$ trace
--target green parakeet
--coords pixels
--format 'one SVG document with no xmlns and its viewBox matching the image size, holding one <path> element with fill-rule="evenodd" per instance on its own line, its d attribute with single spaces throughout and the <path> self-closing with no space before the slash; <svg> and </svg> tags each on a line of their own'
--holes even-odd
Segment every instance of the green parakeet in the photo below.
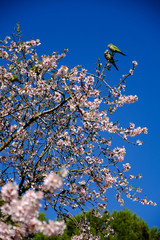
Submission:
<svg viewBox="0 0 160 240">
<path fill-rule="evenodd" d="M 110 49 L 112 53 L 116 53 L 116 52 L 121 54 L 125 56 L 127 55 L 125 54 L 119 50 L 119 48 L 114 45 L 110 43 L 109 45 L 108 43 L 108 48 Z"/>
<path fill-rule="evenodd" d="M 21 82 L 18 77 L 18 76 L 14 74 L 11 76 L 13 76 L 11 80 L 13 82 L 17 82 L 21 83 Z"/>
<path fill-rule="evenodd" d="M 106 59 L 109 63 L 113 64 L 113 65 L 117 70 L 118 71 L 119 71 L 116 65 L 112 55 L 110 54 L 108 50 L 107 49 L 104 53 L 104 55 Z"/>
</svg>

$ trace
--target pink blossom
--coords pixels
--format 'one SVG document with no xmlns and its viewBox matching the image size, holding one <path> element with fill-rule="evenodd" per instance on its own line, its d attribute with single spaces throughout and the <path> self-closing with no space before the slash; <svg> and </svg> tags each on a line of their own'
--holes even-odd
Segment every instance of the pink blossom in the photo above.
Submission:
<svg viewBox="0 0 160 240">
<path fill-rule="evenodd" d="M 92 91 L 92 95 L 95 97 L 98 97 L 100 93 L 99 90 L 96 89 Z"/>
<path fill-rule="evenodd" d="M 42 59 L 42 66 L 48 68 L 56 68 L 57 67 L 56 60 L 54 56 L 50 57 L 51 56 L 47 57 L 43 56 Z"/>
<path fill-rule="evenodd" d="M 114 183 L 116 183 L 117 179 L 116 181 L 116 177 L 112 177 L 110 173 L 107 173 L 105 176 L 105 180 L 106 186 L 107 188 L 111 188 Z"/>
<path fill-rule="evenodd" d="M 125 153 L 126 155 L 126 151 L 124 147 L 124 146 L 121 148 L 118 147 L 113 150 L 114 156 L 118 158 L 119 162 L 123 161 L 124 159 Z"/>
<path fill-rule="evenodd" d="M 1 209 L 1 212 L 3 216 L 8 215 L 11 213 L 11 208 L 10 204 L 6 203 L 2 205 L 0 209 Z"/>
<path fill-rule="evenodd" d="M 39 46 L 41 44 L 39 39 L 36 39 L 36 45 Z"/>
<path fill-rule="evenodd" d="M 50 192 L 53 193 L 58 189 L 62 187 L 63 182 L 61 177 L 53 172 L 51 172 L 44 180 L 44 188 L 45 190 Z"/>
<path fill-rule="evenodd" d="M 62 234 L 64 230 L 66 227 L 65 223 L 63 222 L 65 221 L 55 221 L 49 220 L 49 221 L 48 225 L 47 223 L 44 223 L 43 230 L 44 235 L 48 236 L 48 237 L 53 235 L 54 234 L 59 235 L 57 234 Z"/>
<path fill-rule="evenodd" d="M 14 229 L 13 226 L 12 226 L 1 221 L 0 224 L 0 239 L 5 240 L 12 240 L 15 236 L 16 234 Z"/>
<path fill-rule="evenodd" d="M 85 80 L 88 85 L 93 85 L 94 83 L 94 77 L 90 76 L 88 76 Z"/>
<path fill-rule="evenodd" d="M 61 94 L 59 92 L 55 92 L 53 96 L 54 97 L 54 101 L 57 103 L 59 103 L 61 100 Z"/>
<path fill-rule="evenodd" d="M 58 70 L 57 75 L 66 75 L 68 71 L 68 67 L 64 66 L 60 66 L 62 67 Z"/>
<path fill-rule="evenodd" d="M 144 143 L 142 141 L 138 140 L 136 142 L 137 145 L 142 145 Z"/>
<path fill-rule="evenodd" d="M 128 96 L 122 95 L 124 96 L 121 95 L 117 100 L 117 102 L 120 107 L 123 106 L 124 102 L 126 104 L 130 104 L 135 102 L 139 99 L 138 98 L 135 94 L 135 96 L 130 95 Z"/>
<path fill-rule="evenodd" d="M 130 128 L 135 128 L 135 124 L 134 123 L 130 123 Z"/>
<path fill-rule="evenodd" d="M 0 58 L 8 59 L 9 55 L 8 55 L 7 51 L 5 51 L 2 49 L 0 49 Z"/>
<path fill-rule="evenodd" d="M 23 75 L 27 72 L 25 68 L 22 68 L 21 71 L 22 76 Z"/>
<path fill-rule="evenodd" d="M 129 71 L 130 75 L 133 75 L 133 69 L 130 69 Z"/>
<path fill-rule="evenodd" d="M 73 236 L 71 240 L 83 240 L 83 235 L 82 234 L 78 236 L 78 235 Z"/>
<path fill-rule="evenodd" d="M 8 72 L 9 73 L 5 73 L 4 76 L 7 80 L 11 80 L 13 77 L 12 73 Z"/>
<path fill-rule="evenodd" d="M 133 65 L 136 66 L 138 65 L 137 61 L 132 61 Z"/>
<path fill-rule="evenodd" d="M 5 202 L 9 202 L 13 200 L 13 199 L 17 199 L 18 195 L 18 185 L 15 183 L 8 183 L 2 187 L 1 192 L 2 198 Z"/>
<path fill-rule="evenodd" d="M 129 170 L 131 167 L 129 163 L 125 163 L 127 164 L 123 164 L 124 170 L 124 172 L 129 171 Z"/>
<path fill-rule="evenodd" d="M 67 177 L 67 176 L 69 172 L 69 170 L 67 168 L 63 167 L 62 167 L 60 171 L 61 176 L 63 177 Z"/>
</svg>

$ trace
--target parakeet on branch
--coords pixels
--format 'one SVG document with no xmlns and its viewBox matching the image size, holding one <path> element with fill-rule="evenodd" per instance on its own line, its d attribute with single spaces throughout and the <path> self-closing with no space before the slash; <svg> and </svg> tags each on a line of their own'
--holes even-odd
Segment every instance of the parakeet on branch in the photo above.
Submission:
<svg viewBox="0 0 160 240">
<path fill-rule="evenodd" d="M 119 48 L 114 45 L 110 43 L 109 45 L 108 43 L 108 48 L 110 49 L 112 53 L 116 53 L 116 52 L 121 54 L 125 56 L 127 55 L 125 54 L 119 50 Z"/>
<path fill-rule="evenodd" d="M 21 83 L 21 82 L 18 77 L 18 76 L 14 74 L 11 76 L 13 76 L 11 80 L 11 82 L 17 82 Z"/>
<path fill-rule="evenodd" d="M 119 71 L 116 65 L 112 55 L 110 54 L 108 50 L 107 49 L 104 53 L 104 55 L 106 59 L 109 63 L 113 64 L 114 67 Z"/>
</svg>

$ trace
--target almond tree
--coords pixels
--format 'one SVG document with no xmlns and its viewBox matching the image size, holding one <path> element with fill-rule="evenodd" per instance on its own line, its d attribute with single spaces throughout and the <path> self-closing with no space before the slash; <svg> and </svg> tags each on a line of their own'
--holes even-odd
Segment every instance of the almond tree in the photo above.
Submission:
<svg viewBox="0 0 160 240">
<path fill-rule="evenodd" d="M 143 133 L 147 134 L 147 129 L 139 127 L 135 128 L 135 124 L 131 123 L 125 128 L 118 123 L 111 121 L 112 114 L 125 104 L 133 103 L 138 100 L 137 96 L 125 95 L 126 80 L 133 74 L 137 62 L 133 60 L 133 65 L 129 72 L 118 81 L 116 86 L 110 86 L 105 75 L 112 68 L 108 62 L 104 65 L 98 60 L 95 73 L 88 73 L 86 69 L 76 66 L 70 69 L 60 63 L 66 55 L 67 49 L 61 54 L 54 52 L 50 56 L 43 55 L 39 58 L 36 50 L 40 43 L 39 39 L 23 42 L 18 24 L 12 40 L 8 37 L 1 41 L 0 56 L 2 65 L 0 69 L 0 155 L 1 175 L 0 181 L 2 202 L 1 207 L 0 238 L 7 239 L 2 237 L 7 233 L 8 239 L 19 239 L 32 233 L 42 231 L 49 236 L 55 233 L 60 233 L 65 227 L 64 222 L 51 222 L 46 227 L 46 223 L 41 224 L 37 219 L 38 215 L 40 200 L 42 200 L 46 211 L 49 204 L 59 217 L 66 217 L 73 207 L 84 211 L 86 206 L 91 206 L 104 210 L 107 205 L 107 189 L 114 188 L 117 201 L 122 205 L 124 204 L 123 196 L 139 201 L 143 204 L 156 204 L 139 195 L 142 190 L 132 186 L 131 180 L 142 177 L 128 174 L 131 164 L 123 162 L 126 151 L 123 145 L 127 142 L 137 145 L 143 144 L 140 140 L 131 141 L 132 138 Z M 121 146 L 112 147 L 115 135 L 117 135 L 124 141 Z M 34 209 L 29 208 L 32 204 Z M 57 228 L 57 224 L 62 225 Z M 5 233 L 2 231 L 6 228 Z"/>
</svg>

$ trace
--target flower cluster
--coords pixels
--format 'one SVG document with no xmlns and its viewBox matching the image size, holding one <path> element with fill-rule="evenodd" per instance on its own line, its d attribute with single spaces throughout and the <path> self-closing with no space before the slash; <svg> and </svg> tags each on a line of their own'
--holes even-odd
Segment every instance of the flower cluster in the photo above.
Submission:
<svg viewBox="0 0 160 240">
<path fill-rule="evenodd" d="M 27 236 L 32 233 L 43 232 L 47 236 L 51 236 L 54 234 L 62 234 L 66 226 L 65 225 L 64 221 L 55 221 L 49 220 L 48 223 L 38 220 L 40 204 L 40 200 L 42 200 L 43 196 L 43 192 L 39 191 L 38 193 L 33 190 L 29 190 L 23 195 L 21 199 L 19 199 L 18 192 L 18 185 L 15 183 L 8 183 L 2 187 L 1 192 L 1 197 L 4 202 L 0 208 L 2 214 L 0 224 L 0 239 L 21 239 Z M 49 189 L 45 189 L 45 184 L 43 189 L 47 190 Z M 11 221 L 15 224 L 10 224 Z M 6 220 L 10 218 L 10 221 Z"/>
<path fill-rule="evenodd" d="M 45 190 L 51 193 L 54 193 L 57 189 L 62 187 L 63 181 L 62 183 L 62 178 L 58 175 L 53 172 L 52 171 L 49 175 L 48 174 L 44 180 L 44 186 Z"/>
</svg>

